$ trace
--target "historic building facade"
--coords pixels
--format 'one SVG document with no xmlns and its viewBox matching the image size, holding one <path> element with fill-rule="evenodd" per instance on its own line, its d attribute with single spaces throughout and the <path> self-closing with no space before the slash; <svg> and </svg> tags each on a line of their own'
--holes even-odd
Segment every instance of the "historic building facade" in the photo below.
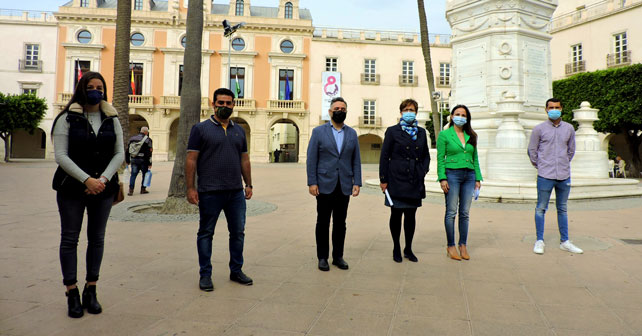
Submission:
<svg viewBox="0 0 642 336">
<path fill-rule="evenodd" d="M 269 161 L 270 129 L 276 122 L 289 123 L 296 126 L 299 143 L 307 143 L 309 111 L 309 59 L 312 30 L 312 21 L 308 10 L 299 9 L 298 0 L 279 1 L 279 6 L 274 8 L 251 6 L 249 0 L 231 0 L 228 5 L 204 3 L 203 59 L 201 80 L 202 94 L 201 116 L 205 120 L 211 113 L 212 92 L 219 87 L 231 87 L 235 91 L 238 83 L 240 95 L 236 102 L 234 120 L 243 126 L 248 134 L 250 156 L 255 163 Z M 152 0 L 133 0 L 130 66 L 134 83 L 130 98 L 130 134 L 136 133 L 139 127 L 147 125 L 155 144 L 154 160 L 168 160 L 174 157 L 180 102 L 187 9 L 187 0 L 156 1 Z M 108 87 L 112 87 L 115 37 L 116 2 L 99 0 L 74 0 L 59 8 L 55 15 L 58 21 L 59 46 L 56 85 L 58 106 L 62 107 L 71 97 L 79 71 L 100 71 L 108 82 Z M 225 18 L 232 24 L 246 22 L 230 39 L 224 37 L 222 22 Z"/>
<path fill-rule="evenodd" d="M 323 82 L 323 72 L 336 72 L 340 74 L 333 85 L 339 85 L 341 95 L 348 102 L 348 112 L 346 123 L 358 131 L 362 162 L 367 163 L 378 163 L 380 151 L 386 128 L 397 123 L 400 117 L 399 108 L 401 101 L 407 98 L 414 98 L 419 104 L 418 120 L 423 127 L 430 116 L 431 103 L 420 39 L 418 33 L 409 33 L 389 31 L 373 31 L 332 28 L 315 28 L 311 51 L 310 112 L 310 125 L 328 122 L 323 117 L 327 110 L 323 105 L 323 96 L 328 84 Z M 440 107 L 448 111 L 448 98 L 450 90 L 450 74 L 451 52 L 448 35 L 431 35 L 430 39 L 433 73 L 435 77 L 436 90 L 441 93 Z"/>
<path fill-rule="evenodd" d="M 3 50 L 0 54 L 0 92 L 7 94 L 15 94 L 32 93 L 47 100 L 48 110 L 38 129 L 32 135 L 23 130 L 14 131 L 10 139 L 10 158 L 53 158 L 53 147 L 49 137 L 52 120 L 56 113 L 53 104 L 55 93 L 56 56 L 57 44 L 57 24 L 53 14 L 45 12 L 2 10 L 0 14 L 0 30 L 3 37 Z M 4 157 L 4 143 L 0 139 L 0 157 Z"/>
</svg>

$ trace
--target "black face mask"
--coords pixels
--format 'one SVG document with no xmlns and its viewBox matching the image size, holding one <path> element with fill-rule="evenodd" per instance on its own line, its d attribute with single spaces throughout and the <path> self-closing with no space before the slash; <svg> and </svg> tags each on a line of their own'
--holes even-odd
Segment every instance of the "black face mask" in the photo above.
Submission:
<svg viewBox="0 0 642 336">
<path fill-rule="evenodd" d="M 230 108 L 225 106 L 221 106 L 223 107 L 216 107 L 216 109 L 215 113 L 218 118 L 225 120 L 229 118 L 232 114 L 233 113 L 233 109 Z"/>
<path fill-rule="evenodd" d="M 96 90 L 87 90 L 87 104 L 90 105 L 96 105 L 100 103 L 103 99 L 104 96 L 102 91 Z"/>
<path fill-rule="evenodd" d="M 345 111 L 334 111 L 332 116 L 332 120 L 339 124 L 343 123 L 346 118 L 347 114 L 347 112 Z"/>
</svg>

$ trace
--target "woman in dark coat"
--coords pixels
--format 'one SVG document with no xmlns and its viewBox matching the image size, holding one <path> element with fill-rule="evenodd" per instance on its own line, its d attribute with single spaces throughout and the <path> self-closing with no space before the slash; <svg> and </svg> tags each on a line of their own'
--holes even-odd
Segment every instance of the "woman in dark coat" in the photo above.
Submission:
<svg viewBox="0 0 642 336">
<path fill-rule="evenodd" d="M 390 127 L 386 131 L 380 158 L 380 186 L 383 192 L 387 191 L 392 201 L 392 205 L 388 200 L 388 196 L 385 197 L 385 205 L 391 207 L 391 214 L 389 224 L 394 246 L 393 251 L 393 260 L 398 263 L 402 262 L 400 242 L 401 224 L 402 215 L 404 219 L 404 227 L 405 241 L 404 256 L 414 263 L 418 261 L 412 250 L 412 240 L 414 235 L 416 223 L 415 216 L 417 208 L 421 206 L 425 193 L 424 178 L 429 169 L 430 157 L 426 130 L 418 126 L 416 118 L 418 106 L 417 102 L 411 99 L 405 99 L 400 106 L 400 123 Z"/>
<path fill-rule="evenodd" d="M 68 316 L 75 318 L 83 317 L 83 307 L 91 314 L 99 314 L 102 310 L 96 295 L 96 287 L 103 255 L 105 230 L 115 194 L 120 190 L 117 171 L 124 159 L 123 135 L 116 111 L 107 101 L 107 87 L 102 75 L 96 72 L 86 72 L 78 82 L 73 96 L 62 112 L 54 120 L 52 129 L 56 161 L 59 165 L 54 176 L 53 187 L 57 192 L 57 200 L 61 221 L 60 258 L 64 284 L 67 288 Z M 82 295 L 82 305 L 77 283 L 77 247 L 85 211 L 87 215 L 87 229 L 86 282 Z"/>
</svg>

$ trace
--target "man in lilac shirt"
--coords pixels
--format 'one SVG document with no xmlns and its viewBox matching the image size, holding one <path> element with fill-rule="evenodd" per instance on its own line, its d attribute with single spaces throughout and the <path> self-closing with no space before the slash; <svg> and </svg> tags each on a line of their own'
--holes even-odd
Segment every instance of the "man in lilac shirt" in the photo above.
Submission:
<svg viewBox="0 0 642 336">
<path fill-rule="evenodd" d="M 558 224 L 560 235 L 560 249 L 573 253 L 583 253 L 583 251 L 568 240 L 568 226 L 567 203 L 571 187 L 571 180 L 570 176 L 571 168 L 570 164 L 575 152 L 575 130 L 571 124 L 562 121 L 561 116 L 562 105 L 560 99 L 552 98 L 546 101 L 546 109 L 549 119 L 533 128 L 528 148 L 528 154 L 531 162 L 538 171 L 537 184 L 537 192 L 538 196 L 535 214 L 535 219 L 537 238 L 533 251 L 537 254 L 543 254 L 545 245 L 543 240 L 545 216 L 552 191 L 555 188 Z"/>
</svg>

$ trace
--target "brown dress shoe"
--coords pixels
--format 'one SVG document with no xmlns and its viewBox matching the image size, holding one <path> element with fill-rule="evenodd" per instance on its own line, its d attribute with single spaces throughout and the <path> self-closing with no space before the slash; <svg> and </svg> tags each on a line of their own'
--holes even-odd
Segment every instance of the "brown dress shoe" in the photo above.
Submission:
<svg viewBox="0 0 642 336">
<path fill-rule="evenodd" d="M 130 196 L 133 196 L 134 189 L 133 188 L 129 188 L 128 194 L 126 195 Z"/>
<path fill-rule="evenodd" d="M 145 187 L 141 187 L 140 195 L 141 194 L 147 194 L 150 192 L 148 191 L 147 191 Z"/>
<path fill-rule="evenodd" d="M 448 247 L 447 248 L 447 256 L 450 258 L 454 260 L 460 261 L 462 259 L 458 253 L 456 248 L 454 247 L 456 246 L 450 246 Z"/>
<path fill-rule="evenodd" d="M 468 255 L 466 245 L 459 245 L 459 251 L 461 255 L 461 258 L 465 260 L 469 260 L 470 258 L 469 253 Z"/>
</svg>

